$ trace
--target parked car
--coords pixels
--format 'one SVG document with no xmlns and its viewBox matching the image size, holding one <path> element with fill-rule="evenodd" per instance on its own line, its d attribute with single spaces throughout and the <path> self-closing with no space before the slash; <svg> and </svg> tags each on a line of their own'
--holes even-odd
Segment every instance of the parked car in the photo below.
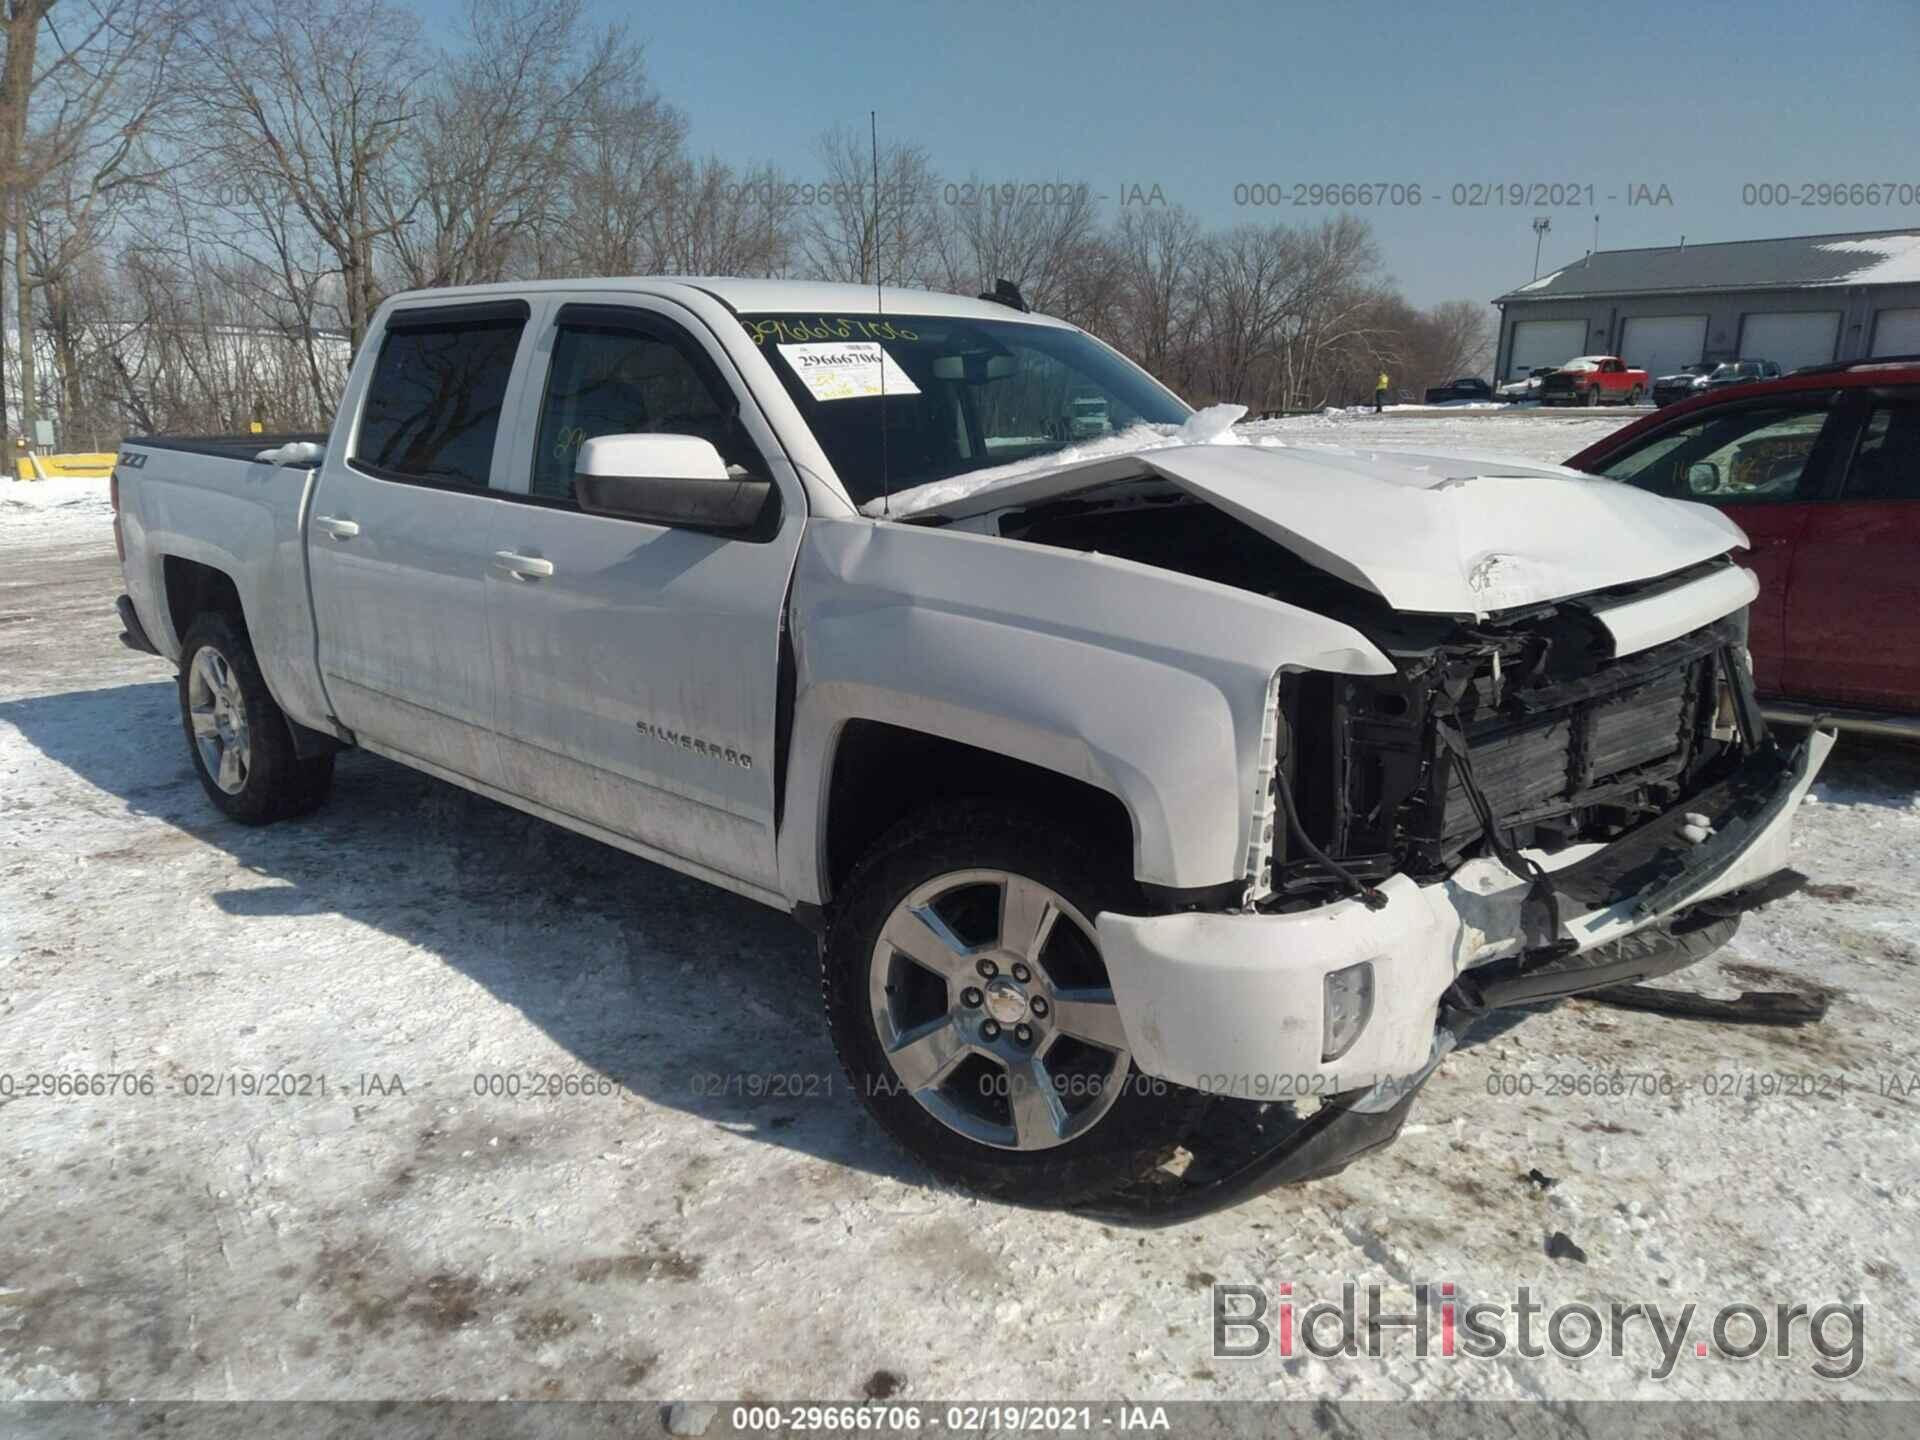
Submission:
<svg viewBox="0 0 1920 1440">
<path fill-rule="evenodd" d="M 1494 398 L 1493 390 L 1487 381 L 1477 377 L 1459 377 L 1442 386 L 1428 388 L 1425 392 L 1424 402 L 1429 405 L 1460 401 L 1476 401 L 1491 402 Z"/>
<path fill-rule="evenodd" d="M 1534 367 L 1528 374 L 1498 387 L 1495 393 L 1497 399 L 1514 402 L 1538 399 L 1540 387 L 1545 377 L 1553 373 L 1558 366 Z"/>
<path fill-rule="evenodd" d="M 243 824 L 283 820 L 322 803 L 340 750 L 365 749 L 791 913 L 819 935 L 826 1021 L 852 1089 L 886 1131 L 938 1172 L 1010 1200 L 1128 1206 L 1131 1183 L 1184 1144 L 1192 1163 L 1137 1205 L 1166 1221 L 1336 1168 L 1397 1134 L 1417 1092 L 1476 1013 L 1674 971 L 1723 943 L 1744 911 L 1783 891 L 1793 813 L 1832 744 L 1820 733 L 1789 750 L 1766 735 L 1739 654 L 1753 578 L 1729 559 L 1739 530 L 1711 507 L 1510 463 L 1220 442 L 1239 407 L 1195 413 L 1121 355 L 1070 325 L 982 300 L 806 282 L 624 278 L 407 292 L 377 311 L 327 437 L 127 440 L 112 479 L 127 643 L 174 661 L 187 754 L 212 805 Z M 1063 383 L 1153 439 L 1141 451 L 1060 463 L 1069 438 L 1045 433 Z M 1299 1127 L 1251 1118 L 1278 1085 L 1323 1107 Z"/>
<path fill-rule="evenodd" d="M 1752 615 L 1750 644 L 1757 686 L 1770 715 L 1801 720 L 1817 712 L 1837 724 L 1920 737 L 1920 365 L 1911 360 L 1823 366 L 1773 380 L 1716 390 L 1626 427 L 1573 457 L 1568 464 L 1660 495 L 1713 503 L 1747 532 L 1750 564 L 1762 584 Z"/>
<path fill-rule="evenodd" d="M 1778 364 L 1772 361 L 1735 360 L 1719 363 L 1707 375 L 1704 388 L 1711 390 L 1750 383 L 1761 380 L 1781 378 L 1782 372 Z"/>
<path fill-rule="evenodd" d="M 1664 407 L 1705 391 L 1707 377 L 1718 367 L 1712 362 L 1697 362 L 1684 367 L 1680 371 L 1658 377 L 1653 381 L 1651 394 L 1655 407 Z"/>
<path fill-rule="evenodd" d="M 1576 405 L 1597 406 L 1604 403 L 1637 405 L 1647 390 L 1648 378 L 1645 370 L 1628 367 L 1618 356 L 1586 356 L 1570 360 L 1542 380 L 1540 402 L 1543 406 Z"/>
<path fill-rule="evenodd" d="M 1068 426 L 1070 437 L 1076 439 L 1093 438 L 1111 433 L 1112 428 L 1106 397 L 1099 395 L 1074 396 L 1069 405 Z"/>
</svg>

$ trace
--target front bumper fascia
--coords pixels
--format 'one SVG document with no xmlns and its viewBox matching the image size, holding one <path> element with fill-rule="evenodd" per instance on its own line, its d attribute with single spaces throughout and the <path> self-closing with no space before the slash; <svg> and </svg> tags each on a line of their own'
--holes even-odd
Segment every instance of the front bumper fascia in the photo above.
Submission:
<svg viewBox="0 0 1920 1440">
<path fill-rule="evenodd" d="M 1374 910 L 1353 899 L 1288 914 L 1181 913 L 1151 917 L 1102 913 L 1095 922 L 1134 1063 L 1146 1074 L 1220 1095 L 1259 1099 L 1354 1093 L 1419 1073 L 1429 1059 L 1441 1006 L 1458 979 L 1499 961 L 1527 974 L 1522 905 L 1528 886 L 1491 858 L 1466 862 L 1445 881 L 1425 886 L 1398 874 L 1378 886 L 1388 903 Z M 1569 994 L 1620 982 L 1603 953 L 1582 976 L 1578 959 L 1650 926 L 1674 922 L 1692 907 L 1766 880 L 1788 866 L 1793 815 L 1835 743 L 1832 732 L 1815 731 L 1789 752 L 1768 741 L 1727 779 L 1615 842 L 1529 852 L 1553 877 L 1571 950 L 1554 961 L 1565 971 L 1552 994 Z M 1338 1059 L 1323 1059 L 1323 999 L 1327 974 L 1363 962 L 1373 966 L 1373 1010 L 1359 1035 Z M 1680 835 L 1691 814 L 1709 818 L 1712 832 L 1698 844 Z"/>
</svg>

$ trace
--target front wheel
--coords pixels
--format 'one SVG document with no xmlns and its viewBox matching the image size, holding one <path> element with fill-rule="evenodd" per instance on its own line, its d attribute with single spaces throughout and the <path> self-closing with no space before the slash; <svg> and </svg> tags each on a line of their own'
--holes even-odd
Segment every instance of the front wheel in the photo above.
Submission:
<svg viewBox="0 0 1920 1440">
<path fill-rule="evenodd" d="M 823 952 L 823 993 L 836 1050 L 854 1088 L 884 1130 L 938 1174 L 1009 1201 L 1062 1206 L 1110 1192 L 1159 1165 L 1197 1117 L 1205 1097 L 1136 1071 L 1092 920 L 1102 909 L 1138 909 L 1140 899 L 1121 856 L 1037 818 L 966 804 L 911 820 L 892 830 L 854 870 Z"/>
<path fill-rule="evenodd" d="M 1600 391 L 1598 385 L 1589 388 L 1586 394 L 1586 404 L 1588 408 L 1597 408 L 1601 402 Z"/>
</svg>

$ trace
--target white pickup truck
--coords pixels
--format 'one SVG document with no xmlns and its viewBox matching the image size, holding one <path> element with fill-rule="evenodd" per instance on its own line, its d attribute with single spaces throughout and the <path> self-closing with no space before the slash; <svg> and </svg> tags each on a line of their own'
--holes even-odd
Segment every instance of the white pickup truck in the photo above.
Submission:
<svg viewBox="0 0 1920 1440">
<path fill-rule="evenodd" d="M 1672 971 L 1723 943 L 1742 912 L 1787 891 L 1790 819 L 1833 741 L 1818 731 L 1790 749 L 1769 737 L 1753 701 L 1743 637 L 1755 580 L 1729 557 L 1745 537 L 1718 512 L 1550 466 L 1248 442 L 1079 329 L 994 300 L 768 280 L 615 279 L 404 293 L 380 309 L 329 436 L 128 440 L 114 472 L 127 642 L 176 662 L 185 738 L 212 803 L 247 824 L 302 814 L 323 800 L 338 750 L 368 750 L 790 912 L 819 934 L 827 1024 L 852 1083 L 883 1127 L 938 1172 L 1015 1201 L 1112 1205 L 1173 1219 L 1329 1170 L 1390 1139 L 1468 1016 Z M 1100 399 L 1111 434 L 1081 437 L 1087 398 Z"/>
</svg>

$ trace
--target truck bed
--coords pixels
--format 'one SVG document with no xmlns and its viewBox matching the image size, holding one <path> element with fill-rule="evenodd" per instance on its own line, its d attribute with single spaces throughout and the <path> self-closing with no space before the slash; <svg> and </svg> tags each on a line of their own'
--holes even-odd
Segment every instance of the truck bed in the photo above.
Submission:
<svg viewBox="0 0 1920 1440">
<path fill-rule="evenodd" d="M 237 592 L 264 677 L 289 717 L 303 723 L 323 722 L 327 711 L 315 661 L 315 637 L 307 591 L 304 518 L 308 496 L 319 472 L 313 463 L 277 466 L 255 461 L 258 453 L 299 440 L 325 446 L 327 434 L 250 433 L 129 437 L 121 442 L 115 470 L 128 597 L 148 637 L 165 658 L 178 659 L 183 638 L 173 625 L 174 601 L 217 574 Z"/>
</svg>

